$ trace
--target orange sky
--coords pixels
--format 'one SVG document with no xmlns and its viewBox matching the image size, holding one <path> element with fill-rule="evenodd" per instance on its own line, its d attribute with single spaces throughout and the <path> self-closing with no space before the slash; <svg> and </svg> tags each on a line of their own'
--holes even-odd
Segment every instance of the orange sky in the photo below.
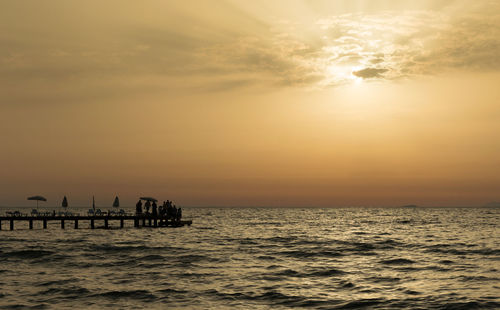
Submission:
<svg viewBox="0 0 500 310">
<path fill-rule="evenodd" d="M 57 206 L 66 194 L 71 204 L 86 207 L 94 194 L 102 205 L 111 204 L 116 194 L 125 205 L 132 205 L 140 194 L 174 200 L 181 205 L 290 206 L 393 206 L 405 204 L 461 206 L 480 205 L 500 199 L 500 5 L 493 1 L 264 1 L 167 1 L 110 1 L 104 6 L 100 1 L 0 1 L 0 17 L 4 26 L 0 30 L 0 206 L 28 205 L 27 195 L 45 195 L 49 200 L 46 206 Z"/>
</svg>

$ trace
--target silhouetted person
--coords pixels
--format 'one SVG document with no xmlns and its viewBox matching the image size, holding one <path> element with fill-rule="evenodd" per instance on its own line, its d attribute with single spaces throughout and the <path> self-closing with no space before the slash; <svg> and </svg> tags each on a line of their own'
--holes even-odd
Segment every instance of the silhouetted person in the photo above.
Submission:
<svg viewBox="0 0 500 310">
<path fill-rule="evenodd" d="M 146 214 L 149 214 L 149 210 L 151 206 L 151 203 L 148 199 L 145 204 Z"/>
<path fill-rule="evenodd" d="M 182 210 L 180 206 L 177 211 L 177 221 L 181 221 L 182 215 Z"/>
<path fill-rule="evenodd" d="M 172 208 L 171 202 L 167 200 L 167 220 L 171 218 L 172 216 L 173 211 Z"/>
<path fill-rule="evenodd" d="M 158 214 L 161 218 L 163 215 L 163 205 L 162 205 L 158 207 Z"/>
<path fill-rule="evenodd" d="M 136 205 L 136 214 L 140 215 L 141 213 L 142 215 L 142 204 L 141 200 L 139 200 Z"/>
<path fill-rule="evenodd" d="M 155 201 L 153 201 L 152 206 L 152 213 L 153 217 L 157 217 L 158 214 L 157 209 L 157 205 Z"/>
<path fill-rule="evenodd" d="M 177 209 L 175 205 L 173 205 L 172 212 L 172 216 L 173 220 L 176 220 L 177 218 Z"/>
<path fill-rule="evenodd" d="M 158 206 L 159 223 L 160 226 L 163 226 L 163 221 L 165 209 L 164 208 L 166 203 L 164 200 L 163 205 Z"/>
</svg>

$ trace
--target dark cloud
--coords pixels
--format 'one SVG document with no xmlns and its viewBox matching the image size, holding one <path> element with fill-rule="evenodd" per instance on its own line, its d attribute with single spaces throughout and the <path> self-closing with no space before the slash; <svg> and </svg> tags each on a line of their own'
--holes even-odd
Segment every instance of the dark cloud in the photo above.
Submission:
<svg viewBox="0 0 500 310">
<path fill-rule="evenodd" d="M 375 59 L 371 59 L 370 62 L 370 63 L 375 64 L 377 64 L 382 62 L 385 60 L 382 58 L 373 58 Z"/>
<path fill-rule="evenodd" d="M 352 72 L 352 74 L 358 77 L 360 77 L 364 79 L 371 78 L 378 78 L 382 76 L 382 74 L 388 71 L 387 69 L 367 68 L 361 70 Z"/>
</svg>

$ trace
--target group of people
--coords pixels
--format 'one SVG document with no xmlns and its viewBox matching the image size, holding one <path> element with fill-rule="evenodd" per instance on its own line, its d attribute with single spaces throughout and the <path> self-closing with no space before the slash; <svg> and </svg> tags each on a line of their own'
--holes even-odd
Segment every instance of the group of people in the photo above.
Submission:
<svg viewBox="0 0 500 310">
<path fill-rule="evenodd" d="M 163 202 L 163 205 L 158 207 L 156 201 L 151 202 L 150 200 L 147 200 L 144 205 L 145 212 L 143 214 L 143 205 L 141 200 L 139 200 L 136 205 L 136 214 L 141 215 L 145 214 L 147 216 L 157 217 L 164 218 L 167 220 L 171 219 L 173 220 L 180 221 L 182 217 L 182 211 L 181 207 L 177 208 L 173 203 L 173 202 L 168 200 Z M 151 208 L 151 213 L 149 212 Z"/>
</svg>

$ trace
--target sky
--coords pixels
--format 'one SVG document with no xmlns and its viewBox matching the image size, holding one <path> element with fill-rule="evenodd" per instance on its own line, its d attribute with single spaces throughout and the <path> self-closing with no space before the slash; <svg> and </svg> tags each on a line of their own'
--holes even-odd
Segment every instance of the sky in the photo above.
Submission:
<svg viewBox="0 0 500 310">
<path fill-rule="evenodd" d="M 366 0 L 311 1 L 303 0 L 130 1 L 0 0 L 0 206 L 28 206 L 27 196 L 42 195 L 48 198 L 47 206 L 59 206 L 65 194 L 72 206 L 88 206 L 95 194 L 98 205 L 110 206 L 117 194 L 124 205 L 134 205 L 139 196 L 151 196 L 186 206 L 395 206 L 411 204 L 426 206 L 476 206 L 500 199 L 500 2 L 485 0 L 452 1 L 448 0 L 416 1 Z"/>
</svg>

